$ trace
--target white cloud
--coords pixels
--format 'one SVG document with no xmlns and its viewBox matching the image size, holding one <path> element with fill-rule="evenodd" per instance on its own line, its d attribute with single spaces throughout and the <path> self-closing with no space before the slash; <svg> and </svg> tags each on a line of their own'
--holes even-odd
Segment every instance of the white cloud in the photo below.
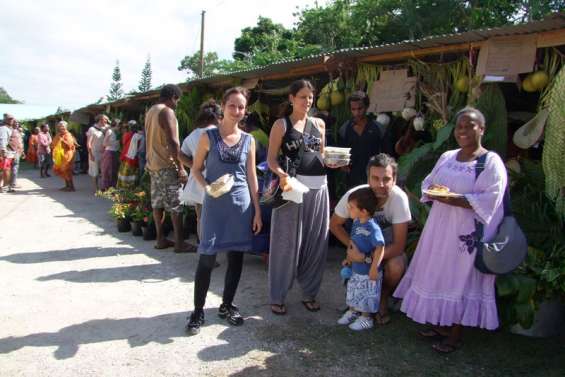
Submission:
<svg viewBox="0 0 565 377">
<path fill-rule="evenodd" d="M 242 28 L 255 25 L 259 15 L 267 17 L 290 28 L 295 20 L 292 15 L 297 5 L 302 7 L 315 1 L 289 0 L 285 2 L 274 0 L 212 0 L 205 2 L 170 0 L 155 1 L 117 0 L 98 0 L 90 2 L 71 0 L 46 1 L 40 0 L 0 0 L 2 19 L 0 26 L 0 85 L 6 89 L 12 97 L 23 100 L 29 104 L 45 104 L 76 108 L 92 103 L 108 92 L 114 65 L 119 60 L 125 91 L 136 89 L 147 54 L 151 54 L 153 86 L 168 82 L 183 82 L 187 74 L 176 70 L 182 58 L 197 51 L 200 45 L 200 22 L 202 5 L 206 11 L 205 34 L 205 51 L 217 51 L 222 58 L 229 58 L 233 50 L 234 39 L 238 37 Z"/>
</svg>

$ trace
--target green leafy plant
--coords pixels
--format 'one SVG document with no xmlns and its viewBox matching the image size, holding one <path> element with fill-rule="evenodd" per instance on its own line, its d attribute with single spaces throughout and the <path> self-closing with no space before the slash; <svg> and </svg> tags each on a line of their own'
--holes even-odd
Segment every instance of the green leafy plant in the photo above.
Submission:
<svg viewBox="0 0 565 377">
<path fill-rule="evenodd" d="M 131 218 L 134 206 L 133 207 L 131 203 L 126 203 L 114 202 L 109 212 L 109 213 L 113 218 L 118 219 L 127 219 Z"/>
<path fill-rule="evenodd" d="M 179 125 L 179 133 L 181 140 L 194 128 L 193 123 L 197 116 L 203 100 L 203 91 L 197 87 L 193 87 L 188 93 L 183 94 L 177 106 L 176 113 Z"/>
<path fill-rule="evenodd" d="M 546 300 L 558 299 L 565 302 L 565 235 L 563 231 L 565 224 L 556 211 L 552 201 L 546 195 L 544 191 L 544 174 L 540 162 L 525 160 L 520 161 L 520 173 L 511 172 L 511 193 L 513 214 L 517 219 L 528 240 L 529 248 L 527 258 L 517 270 L 510 274 L 497 278 L 497 298 L 499 310 L 503 325 L 508 326 L 518 323 L 524 328 L 528 328 L 532 325 L 535 313 L 540 303 Z"/>
<path fill-rule="evenodd" d="M 486 120 L 486 130 L 483 139 L 483 144 L 487 149 L 495 151 L 504 159 L 506 155 L 506 149 L 508 141 L 507 132 L 507 117 L 506 102 L 501 89 L 497 84 L 487 84 L 481 86 L 481 94 L 477 101 L 476 106 L 484 115 Z"/>
</svg>

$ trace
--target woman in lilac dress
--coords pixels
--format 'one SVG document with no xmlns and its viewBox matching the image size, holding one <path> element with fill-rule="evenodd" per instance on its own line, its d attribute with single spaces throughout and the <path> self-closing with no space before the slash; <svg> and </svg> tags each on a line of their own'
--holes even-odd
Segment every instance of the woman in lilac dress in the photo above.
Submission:
<svg viewBox="0 0 565 377">
<path fill-rule="evenodd" d="M 446 197 L 423 195 L 421 201 L 433 203 L 430 213 L 409 268 L 394 295 L 403 299 L 401 309 L 409 317 L 417 322 L 434 326 L 421 331 L 420 336 L 442 340 L 432 346 L 435 350 L 442 353 L 449 353 L 461 347 L 462 326 L 478 327 L 490 330 L 496 329 L 499 325 L 495 296 L 495 275 L 483 274 L 473 266 L 476 253 L 474 232 L 476 220 L 484 224 L 484 239 L 488 239 L 495 233 L 503 215 L 503 197 L 507 183 L 507 174 L 502 160 L 496 153 L 488 152 L 480 143 L 485 130 L 485 120 L 481 112 L 473 108 L 466 108 L 457 113 L 454 134 L 460 149 L 445 152 L 422 184 L 422 189 L 431 189 L 440 185 L 448 187 L 452 193 L 461 193 L 463 197 Z M 475 179 L 476 159 L 487 152 L 484 171 Z"/>
</svg>

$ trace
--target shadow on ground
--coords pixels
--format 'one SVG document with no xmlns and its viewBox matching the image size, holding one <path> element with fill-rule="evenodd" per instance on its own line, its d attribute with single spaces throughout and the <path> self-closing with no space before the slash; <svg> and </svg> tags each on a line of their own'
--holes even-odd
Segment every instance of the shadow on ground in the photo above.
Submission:
<svg viewBox="0 0 565 377">
<path fill-rule="evenodd" d="M 54 353 L 55 359 L 65 359 L 73 357 L 78 351 L 81 345 L 119 340 L 126 340 L 130 347 L 137 347 L 146 345 L 153 342 L 161 344 L 167 344 L 173 342 L 173 338 L 185 335 L 179 329 L 183 328 L 186 317 L 186 312 L 178 312 L 146 318 L 106 319 L 97 319 L 66 327 L 56 332 L 38 333 L 20 337 L 11 337 L 0 339 L 0 353 L 9 353 L 25 347 L 57 347 Z"/>
<path fill-rule="evenodd" d="M 230 374 L 238 377 L 289 376 L 487 376 L 562 376 L 565 369 L 565 337 L 546 339 L 533 339 L 502 332 L 466 331 L 464 347 L 451 355 L 439 355 L 432 350 L 430 341 L 417 338 L 416 333 L 420 327 L 399 313 L 394 313 L 390 325 L 359 333 L 334 324 L 339 314 L 326 302 L 336 303 L 343 293 L 330 275 L 326 274 L 321 300 L 324 307 L 320 313 L 307 313 L 295 299 L 289 301 L 289 314 L 283 318 L 271 315 L 264 301 L 264 288 L 255 285 L 266 276 L 258 258 L 248 256 L 238 297 L 255 297 L 245 304 L 244 314 L 262 313 L 264 317 L 249 317 L 243 327 L 226 327 L 218 337 L 226 343 L 212 345 L 200 344 L 198 335 L 190 340 L 198 348 L 197 357 L 203 362 L 228 361 L 243 358 L 250 365 Z M 155 260 L 154 264 L 59 272 L 38 277 L 41 282 L 60 280 L 76 283 L 163 280 L 179 278 L 186 282 L 192 281 L 197 255 L 181 255 L 153 250 L 151 242 L 144 242 L 128 234 L 118 233 L 106 212 L 110 204 L 91 195 L 61 193 L 43 181 L 34 180 L 44 188 L 35 192 L 59 202 L 67 207 L 73 214 L 64 216 L 95 223 L 101 229 L 94 234 L 110 233 L 119 240 L 117 248 L 96 247 L 11 254 L 1 257 L 0 261 L 19 264 L 50 263 L 142 253 Z M 167 344 L 184 335 L 183 331 L 187 310 L 149 317 L 138 317 L 118 319 L 94 319 L 53 331 L 0 339 L 0 354 L 7 354 L 25 347 L 57 347 L 53 357 L 61 360 L 73 357 L 83 345 L 120 340 L 126 341 L 130 347 L 139 347 L 152 343 Z M 212 291 L 220 296 L 224 269 L 223 265 L 214 275 L 213 280 L 220 283 L 211 286 Z M 215 309 L 206 309 L 207 324 L 226 324 L 217 318 Z M 327 263 L 336 265 L 331 271 L 337 273 L 336 255 Z M 255 273 L 258 278 L 246 280 L 245 274 Z M 79 190 L 88 190 L 83 179 Z M 28 195 L 24 192 L 14 195 Z"/>
</svg>

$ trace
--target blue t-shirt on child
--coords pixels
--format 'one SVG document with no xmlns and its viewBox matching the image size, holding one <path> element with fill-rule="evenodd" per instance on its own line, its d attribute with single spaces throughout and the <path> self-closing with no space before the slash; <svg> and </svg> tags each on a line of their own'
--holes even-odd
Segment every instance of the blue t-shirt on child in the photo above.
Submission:
<svg viewBox="0 0 565 377">
<path fill-rule="evenodd" d="M 384 238 L 381 229 L 372 217 L 365 224 L 361 223 L 358 219 L 354 220 L 351 231 L 351 239 L 358 249 L 367 256 L 370 256 L 376 247 L 385 245 Z M 362 275 L 368 275 L 370 268 L 370 264 L 357 262 L 352 262 L 352 271 L 357 274 Z"/>
</svg>

